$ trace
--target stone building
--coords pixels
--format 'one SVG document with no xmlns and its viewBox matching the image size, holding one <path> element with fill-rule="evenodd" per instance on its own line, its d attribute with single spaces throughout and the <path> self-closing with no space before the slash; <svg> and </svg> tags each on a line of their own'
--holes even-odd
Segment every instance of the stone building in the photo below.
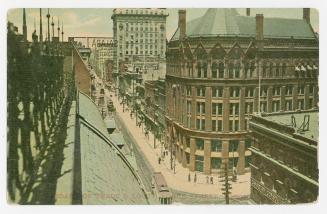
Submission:
<svg viewBox="0 0 327 214">
<path fill-rule="evenodd" d="M 252 131 L 253 143 L 250 149 L 252 151 L 251 170 L 251 199 L 257 203 L 262 204 L 306 203 L 317 200 L 319 186 L 318 181 L 318 172 L 317 153 L 319 128 L 318 127 L 318 111 L 304 111 L 306 112 L 285 113 L 275 113 L 258 116 L 253 116 L 250 122 L 250 130 Z"/>
<path fill-rule="evenodd" d="M 242 16 L 234 9 L 208 9 L 202 17 L 186 22 L 186 10 L 179 10 L 178 28 L 167 46 L 167 69 L 166 80 L 167 114 L 166 118 L 167 132 L 166 141 L 176 155 L 177 160 L 192 171 L 199 171 L 208 174 L 217 172 L 221 167 L 222 159 L 228 159 L 230 168 L 235 168 L 239 174 L 249 171 L 249 164 L 251 153 L 249 149 L 251 142 L 246 136 L 248 132 L 248 122 L 253 112 L 288 112 L 316 108 L 318 104 L 318 40 L 310 24 L 310 9 L 303 9 L 303 19 L 265 18 L 261 13 L 253 17 L 248 9 L 247 16 Z"/>
<path fill-rule="evenodd" d="M 142 86 L 144 86 L 144 81 L 148 80 L 155 80 L 159 78 L 164 78 L 166 70 L 165 62 L 166 42 L 166 18 L 168 15 L 165 9 L 135 9 L 130 8 L 126 9 L 114 9 L 111 19 L 113 20 L 113 25 L 114 41 L 116 42 L 114 52 L 114 69 L 116 72 L 116 87 L 119 87 L 118 69 L 120 62 L 124 62 L 128 68 L 128 71 L 132 73 L 138 73 L 143 77 Z"/>
</svg>

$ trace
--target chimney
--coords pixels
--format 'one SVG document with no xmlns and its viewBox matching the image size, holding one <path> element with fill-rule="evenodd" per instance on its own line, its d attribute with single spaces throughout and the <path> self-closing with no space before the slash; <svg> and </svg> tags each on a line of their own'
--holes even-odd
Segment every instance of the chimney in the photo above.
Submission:
<svg viewBox="0 0 327 214">
<path fill-rule="evenodd" d="M 256 14 L 256 40 L 263 40 L 263 21 L 264 17 L 263 14 Z"/>
<path fill-rule="evenodd" d="M 308 23 L 310 23 L 310 8 L 303 8 L 303 20 L 304 20 Z"/>
<path fill-rule="evenodd" d="M 186 10 L 179 10 L 179 17 L 178 26 L 180 30 L 180 38 L 178 39 L 183 40 L 186 36 Z"/>
<path fill-rule="evenodd" d="M 25 8 L 23 8 L 23 37 L 24 41 L 27 41 L 27 32 L 26 17 Z"/>
<path fill-rule="evenodd" d="M 246 16 L 250 16 L 250 8 L 246 8 Z"/>
<path fill-rule="evenodd" d="M 263 32 L 264 18 L 263 14 L 256 14 L 256 38 L 259 50 L 263 48 L 263 38 L 264 40 Z"/>
</svg>

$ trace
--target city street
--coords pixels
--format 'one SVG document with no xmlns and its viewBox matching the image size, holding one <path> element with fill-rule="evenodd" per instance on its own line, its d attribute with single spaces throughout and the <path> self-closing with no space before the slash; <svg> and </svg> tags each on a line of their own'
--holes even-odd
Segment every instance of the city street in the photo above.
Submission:
<svg viewBox="0 0 327 214">
<path fill-rule="evenodd" d="M 217 175 L 213 177 L 213 184 L 207 183 L 207 176 L 201 173 L 197 173 L 197 181 L 194 183 L 194 172 L 191 172 L 187 169 L 182 167 L 181 164 L 176 161 L 175 171 L 170 169 L 170 152 L 168 155 L 159 165 L 158 161 L 161 151 L 160 145 L 153 149 L 153 136 L 150 132 L 148 137 L 145 136 L 142 128 L 136 126 L 135 117 L 131 120 L 130 111 L 125 110 L 123 113 L 123 108 L 115 94 L 106 90 L 107 96 L 111 97 L 113 103 L 116 108 L 116 112 L 117 116 L 128 130 L 134 140 L 146 158 L 148 162 L 155 171 L 160 171 L 164 176 L 169 187 L 175 190 L 190 193 L 223 196 L 221 191 L 222 185 L 218 181 L 218 177 Z M 250 186 L 249 182 L 250 178 L 250 173 L 246 173 L 245 175 L 239 175 L 237 181 L 238 182 L 232 182 L 232 197 L 240 197 L 250 195 Z M 188 181 L 188 174 L 191 173 L 191 182 Z"/>
</svg>

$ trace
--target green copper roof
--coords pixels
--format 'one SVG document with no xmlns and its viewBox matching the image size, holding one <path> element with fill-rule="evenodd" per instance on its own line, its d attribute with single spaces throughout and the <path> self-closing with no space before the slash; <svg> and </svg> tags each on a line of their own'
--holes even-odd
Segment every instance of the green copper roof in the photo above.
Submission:
<svg viewBox="0 0 327 214">
<path fill-rule="evenodd" d="M 255 37 L 256 31 L 256 17 L 244 16 L 239 15 L 236 9 L 217 8 L 212 8 L 207 10 L 203 16 L 187 22 L 186 31 L 186 35 L 189 37 L 196 37 L 203 36 L 201 37 L 218 36 L 228 36 L 251 37 Z M 271 18 L 264 18 L 264 38 L 289 38 L 293 36 L 295 38 L 308 38 L 315 39 L 314 33 L 309 24 L 305 20 L 299 19 Z M 179 28 L 178 28 L 171 40 L 179 40 Z"/>
<path fill-rule="evenodd" d="M 80 153 L 81 165 L 81 192 L 83 196 L 82 201 L 83 204 L 103 205 L 108 204 L 126 204 L 130 205 L 137 204 L 148 204 L 149 202 L 142 183 L 138 175 L 135 170 L 135 166 L 131 164 L 128 160 L 112 141 L 107 133 L 106 126 L 102 119 L 101 115 L 95 104 L 90 98 L 79 92 L 78 101 L 79 132 Z"/>
</svg>

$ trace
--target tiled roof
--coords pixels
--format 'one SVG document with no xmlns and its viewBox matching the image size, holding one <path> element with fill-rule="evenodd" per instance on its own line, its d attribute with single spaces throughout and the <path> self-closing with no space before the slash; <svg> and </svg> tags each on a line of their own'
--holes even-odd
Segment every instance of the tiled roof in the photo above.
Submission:
<svg viewBox="0 0 327 214">
<path fill-rule="evenodd" d="M 207 10 L 203 16 L 187 22 L 186 31 L 186 35 L 189 37 L 196 37 L 203 36 L 201 37 L 219 36 L 228 36 L 251 37 L 255 37 L 256 31 L 256 17 L 244 16 L 239 15 L 236 9 L 217 8 L 212 8 Z M 274 18 L 264 17 L 264 38 L 289 38 L 292 36 L 295 38 L 307 38 L 314 39 L 315 35 L 310 26 L 305 20 L 298 19 Z M 171 40 L 179 40 L 179 27 L 173 36 Z"/>
<path fill-rule="evenodd" d="M 79 92 L 78 103 L 79 130 L 81 165 L 81 187 L 83 204 L 148 204 L 148 199 L 143 187 L 144 187 L 138 175 L 133 167 L 115 144 L 111 141 L 105 125 L 97 108 L 90 98 Z"/>
</svg>

